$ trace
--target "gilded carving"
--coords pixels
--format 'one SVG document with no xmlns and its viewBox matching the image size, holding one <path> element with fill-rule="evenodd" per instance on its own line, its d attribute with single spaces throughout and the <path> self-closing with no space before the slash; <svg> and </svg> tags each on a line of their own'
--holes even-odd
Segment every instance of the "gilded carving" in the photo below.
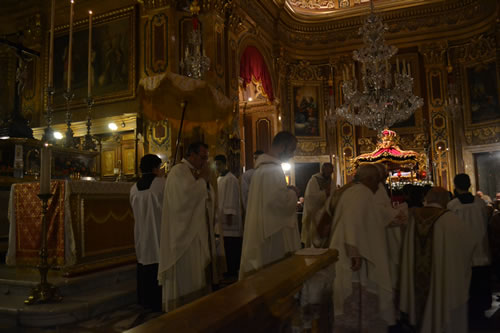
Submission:
<svg viewBox="0 0 500 333">
<path fill-rule="evenodd" d="M 487 144 L 496 143 L 500 142 L 500 125 L 496 126 L 479 128 L 465 131 L 465 137 L 467 145 L 480 145 Z"/>
<path fill-rule="evenodd" d="M 470 42 L 466 44 L 462 47 L 458 49 L 457 55 L 459 62 L 475 62 L 480 61 L 487 58 L 491 58 L 496 56 L 496 44 L 494 36 L 489 36 L 479 35 L 479 36 L 472 38 Z"/>
<path fill-rule="evenodd" d="M 424 61 L 426 65 L 441 65 L 445 64 L 445 53 L 447 48 L 447 44 L 444 40 L 440 42 L 438 42 L 427 44 L 422 45 L 419 47 L 419 51 L 424 57 Z"/>
<path fill-rule="evenodd" d="M 299 155 L 322 155 L 326 154 L 326 142 L 322 141 L 299 141 L 297 145 L 297 150 L 296 154 Z"/>
</svg>

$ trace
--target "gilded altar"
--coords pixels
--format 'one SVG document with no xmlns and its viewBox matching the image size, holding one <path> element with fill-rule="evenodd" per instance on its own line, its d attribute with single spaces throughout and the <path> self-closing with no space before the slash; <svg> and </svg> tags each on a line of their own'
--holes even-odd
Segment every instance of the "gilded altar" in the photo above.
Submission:
<svg viewBox="0 0 500 333">
<path fill-rule="evenodd" d="M 129 200 L 129 193 L 132 183 L 102 182 L 57 180 L 51 182 L 51 192 L 53 196 L 48 203 L 48 224 L 47 243 L 49 254 L 49 263 L 54 267 L 59 267 L 65 276 L 72 276 L 92 271 L 135 261 L 134 242 L 134 219 Z M 6 261 L 8 265 L 23 266 L 35 266 L 39 260 L 41 220 L 41 204 L 37 195 L 39 191 L 39 182 L 21 183 L 12 185 L 9 203 L 9 245 Z"/>
</svg>

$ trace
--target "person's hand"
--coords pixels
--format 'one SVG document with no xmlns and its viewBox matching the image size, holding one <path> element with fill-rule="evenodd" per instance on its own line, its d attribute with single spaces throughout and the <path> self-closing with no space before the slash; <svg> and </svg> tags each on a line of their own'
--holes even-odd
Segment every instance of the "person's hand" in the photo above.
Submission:
<svg viewBox="0 0 500 333">
<path fill-rule="evenodd" d="M 208 182 L 210 178 L 210 168 L 208 164 L 209 163 L 205 163 L 203 167 L 202 168 L 199 173 L 199 177 L 203 178 L 204 179 Z"/>
<path fill-rule="evenodd" d="M 351 270 L 355 272 L 359 270 L 360 270 L 361 266 L 361 257 L 352 257 L 351 260 Z"/>
</svg>

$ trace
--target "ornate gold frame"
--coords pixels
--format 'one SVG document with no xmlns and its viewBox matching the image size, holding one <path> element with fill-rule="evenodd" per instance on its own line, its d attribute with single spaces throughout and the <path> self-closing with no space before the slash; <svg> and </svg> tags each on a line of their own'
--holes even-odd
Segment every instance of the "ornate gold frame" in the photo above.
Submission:
<svg viewBox="0 0 500 333">
<path fill-rule="evenodd" d="M 324 82 L 319 80 L 290 80 L 288 86 L 288 97 L 290 108 L 290 127 L 291 131 L 295 134 L 295 113 L 294 106 L 295 102 L 294 89 L 295 87 L 299 87 L 312 86 L 317 88 L 318 92 L 318 121 L 319 135 L 311 136 L 300 136 L 296 135 L 300 141 L 312 141 L 325 140 L 325 133 L 324 112 L 325 108 L 324 91 Z"/>
<path fill-rule="evenodd" d="M 128 76 L 127 89 L 116 92 L 108 93 L 100 96 L 98 95 L 93 96 L 95 104 L 100 104 L 109 103 L 136 98 L 136 51 L 135 47 L 136 41 L 136 10 L 135 6 L 130 6 L 100 15 L 95 15 L 93 19 L 93 27 L 103 25 L 115 21 L 127 18 L 128 20 L 130 34 L 127 38 L 129 44 L 127 52 L 128 54 Z M 70 104 L 70 108 L 82 108 L 87 106 L 84 100 L 87 95 L 85 91 L 85 96 L 76 95 Z M 88 30 L 88 18 L 74 22 L 74 33 L 84 30 Z M 49 57 L 48 52 L 43 56 L 44 72 L 44 84 L 46 87 L 48 80 L 48 67 Z M 55 28 L 55 39 L 68 33 L 69 25 L 65 25 Z M 54 109 L 57 111 L 65 108 L 65 103 L 58 103 L 53 105 Z M 46 33 L 45 48 L 48 51 L 49 37 L 49 33 Z M 47 94 L 43 94 L 44 107 L 47 107 Z M 54 96 L 54 100 L 59 99 L 62 94 L 59 92 Z"/>
<path fill-rule="evenodd" d="M 463 80 L 463 94 L 464 100 L 463 102 L 464 106 L 463 108 L 465 124 L 467 128 L 473 128 L 484 127 L 485 125 L 492 126 L 500 124 L 500 116 L 496 119 L 487 120 L 476 123 L 472 123 L 471 114 L 472 116 L 472 110 L 469 81 L 468 72 L 468 68 L 473 68 L 479 65 L 483 65 L 487 66 L 491 63 L 495 63 L 497 84 L 497 94 L 498 92 L 497 103 L 500 103 L 500 82 L 499 67 L 499 63 L 496 58 L 492 57 L 475 61 L 471 62 L 461 63 L 461 69 Z M 497 107 L 500 107 L 498 104 Z"/>
</svg>

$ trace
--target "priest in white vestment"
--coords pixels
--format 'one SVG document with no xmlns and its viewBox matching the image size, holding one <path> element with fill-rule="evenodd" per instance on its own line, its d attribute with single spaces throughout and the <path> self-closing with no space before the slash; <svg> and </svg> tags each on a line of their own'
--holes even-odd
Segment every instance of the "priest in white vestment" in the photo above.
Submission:
<svg viewBox="0 0 500 333">
<path fill-rule="evenodd" d="M 422 333 L 468 333 L 467 312 L 468 289 L 471 275 L 471 262 L 474 245 L 473 241 L 469 236 L 474 232 L 471 227 L 452 212 L 445 208 L 449 200 L 448 192 L 442 188 L 433 188 L 426 194 L 424 207 L 412 209 L 404 237 L 404 243 L 402 255 L 401 271 L 400 306 L 401 311 L 407 314 L 410 324 Z"/>
<path fill-rule="evenodd" d="M 131 188 L 130 195 L 130 203 L 133 211 L 135 223 L 134 228 L 135 249 L 137 260 L 137 298 L 139 304 L 156 312 L 162 311 L 162 302 L 161 297 L 162 292 L 157 280 L 159 259 L 160 255 L 160 236 L 162 211 L 165 183 L 164 171 L 161 167 L 162 161 L 158 156 L 151 154 L 147 154 L 142 157 L 140 163 L 141 177 L 135 185 Z"/>
<path fill-rule="evenodd" d="M 241 214 L 240 192 L 239 181 L 227 168 L 227 161 L 225 155 L 218 155 L 214 158 L 218 174 L 217 183 L 217 223 L 222 230 L 225 252 L 225 256 L 227 260 L 227 274 L 232 277 L 237 277 L 240 264 L 243 229 Z"/>
<path fill-rule="evenodd" d="M 336 274 L 333 286 L 334 314 L 334 320 L 335 332 L 368 332 L 372 333 L 387 332 L 387 326 L 395 324 L 395 317 L 393 301 L 393 291 L 390 273 L 385 228 L 379 224 L 375 213 L 378 208 L 374 201 L 374 193 L 378 190 L 379 178 L 379 172 L 375 166 L 367 164 L 359 167 L 356 174 L 355 181 L 334 192 L 327 203 L 327 212 L 332 218 L 329 247 L 339 251 L 339 259 L 335 266 Z M 323 234 L 321 224 L 318 229 L 319 234 Z"/>
<path fill-rule="evenodd" d="M 293 157 L 297 142 L 296 138 L 289 132 L 281 131 L 274 137 L 269 154 L 264 154 L 259 157 L 256 164 L 256 170 L 252 178 L 244 227 L 242 256 L 239 275 L 240 280 L 265 266 L 273 263 L 296 251 L 300 248 L 300 239 L 296 214 L 297 196 L 297 190 L 287 186 L 285 175 L 280 164 Z"/>
<path fill-rule="evenodd" d="M 318 213 L 324 205 L 330 193 L 331 185 L 332 181 L 331 176 L 333 172 L 333 165 L 330 163 L 324 163 L 321 168 L 321 172 L 314 174 L 308 182 L 306 188 L 304 196 L 304 205 L 302 221 L 301 240 L 305 247 L 319 247 L 319 243 L 314 244 L 314 240 L 316 239 L 316 227 L 317 223 L 316 220 Z"/>
<path fill-rule="evenodd" d="M 376 163 L 375 165 L 379 171 L 380 179 L 374 200 L 377 207 L 376 212 L 378 215 L 379 223 L 386 228 L 387 245 L 390 265 L 391 277 L 394 289 L 397 289 L 399 285 L 399 273 L 400 255 L 402 243 L 401 227 L 407 220 L 408 211 L 406 203 L 398 206 L 398 209 L 393 208 L 391 200 L 385 187 L 385 182 L 388 176 L 387 170 L 385 165 L 381 163 Z"/>
<path fill-rule="evenodd" d="M 472 319 L 480 320 L 484 319 L 484 311 L 488 310 L 491 306 L 490 269 L 491 260 L 488 237 L 488 215 L 486 203 L 482 199 L 477 196 L 473 196 L 469 191 L 471 184 L 468 174 L 457 174 L 454 179 L 455 191 L 456 197 L 448 203 L 447 208 L 452 211 L 463 221 L 469 226 L 471 231 L 468 237 L 474 241 L 475 246 L 472 261 L 472 274 L 470 287 L 469 312 Z"/>
<path fill-rule="evenodd" d="M 209 184 L 210 170 L 207 162 L 208 158 L 208 147 L 203 143 L 194 143 L 189 146 L 186 158 L 172 168 L 166 181 L 162 220 L 160 251 L 160 261 L 158 279 L 163 288 L 163 297 L 164 311 L 170 311 L 208 293 L 211 287 L 210 281 L 216 277 L 215 264 L 212 258 L 215 254 L 215 248 L 213 227 L 214 209 L 214 193 Z"/>
<path fill-rule="evenodd" d="M 255 171 L 255 164 L 257 160 L 260 155 L 264 154 L 265 153 L 261 150 L 256 150 L 253 155 L 254 159 L 254 168 L 248 170 L 243 173 L 241 177 L 241 197 L 243 208 L 243 213 L 246 213 L 247 206 L 248 200 L 248 196 L 251 180 L 253 175 Z M 244 215 L 241 216 L 244 217 Z"/>
</svg>

